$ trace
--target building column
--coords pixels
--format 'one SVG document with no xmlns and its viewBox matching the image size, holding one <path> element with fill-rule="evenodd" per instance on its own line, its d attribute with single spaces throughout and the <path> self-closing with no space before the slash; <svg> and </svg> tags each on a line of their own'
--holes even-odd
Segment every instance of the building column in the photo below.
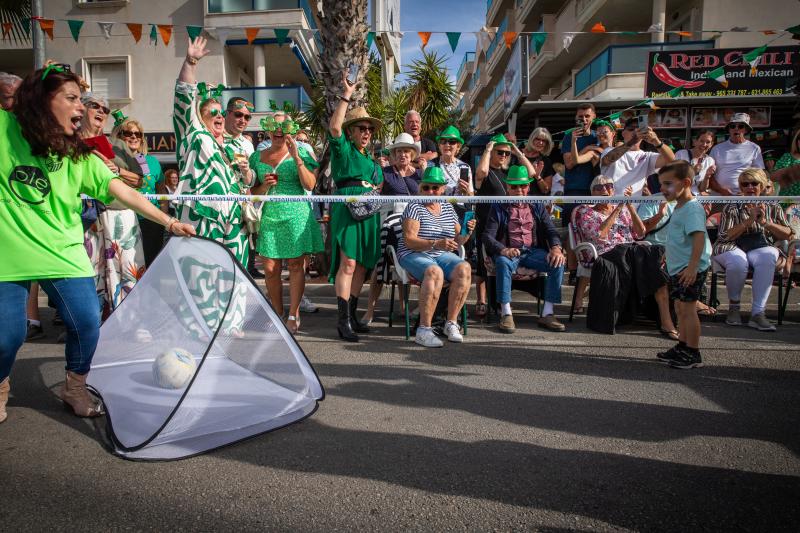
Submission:
<svg viewBox="0 0 800 533">
<path fill-rule="evenodd" d="M 651 42 L 657 43 L 661 43 L 665 41 L 665 37 L 664 30 L 666 30 L 666 0 L 653 0 L 652 5 L 652 24 L 661 24 L 662 31 L 651 34 Z"/>
<path fill-rule="evenodd" d="M 266 86 L 265 45 L 253 45 L 253 73 L 254 85 L 258 87 Z M 269 96 L 266 91 L 260 90 L 254 90 L 254 104 L 257 111 L 262 112 L 269 110 L 268 101 L 269 103 Z"/>
</svg>

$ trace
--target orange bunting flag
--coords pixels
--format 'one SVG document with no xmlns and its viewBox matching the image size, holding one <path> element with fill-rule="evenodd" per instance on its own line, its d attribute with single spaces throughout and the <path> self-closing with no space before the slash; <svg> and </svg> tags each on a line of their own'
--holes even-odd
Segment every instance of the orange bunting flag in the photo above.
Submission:
<svg viewBox="0 0 800 533">
<path fill-rule="evenodd" d="M 53 32 L 54 24 L 54 20 L 50 19 L 45 19 L 39 18 L 38 21 L 41 28 L 48 36 L 52 40 L 54 39 Z"/>
<path fill-rule="evenodd" d="M 165 45 L 168 46 L 170 41 L 173 29 L 173 25 L 157 25 L 160 34 Z"/>
<path fill-rule="evenodd" d="M 422 42 L 422 48 L 424 49 L 428 42 L 432 34 L 432 32 L 417 32 Z"/>
<path fill-rule="evenodd" d="M 772 30 L 762 30 L 762 33 L 768 36 L 777 34 L 776 33 L 776 32 Z"/>
<path fill-rule="evenodd" d="M 692 37 L 692 33 L 687 31 L 677 31 L 676 34 L 683 37 Z"/>
<path fill-rule="evenodd" d="M 249 44 L 252 44 L 253 42 L 256 38 L 259 32 L 259 28 L 245 28 L 246 37 Z"/>
<path fill-rule="evenodd" d="M 592 27 L 590 31 L 593 33 L 605 33 L 606 29 L 602 22 L 598 22 Z"/>
<path fill-rule="evenodd" d="M 137 44 L 141 38 L 142 32 L 142 24 L 136 23 L 127 23 L 126 25 L 133 37 Z"/>
<path fill-rule="evenodd" d="M 518 34 L 518 32 L 503 32 L 503 37 L 507 48 L 510 49 L 516 38 Z"/>
<path fill-rule="evenodd" d="M 10 37 L 10 32 L 12 28 L 13 24 L 10 22 L 6 22 L 2 23 L 2 38 L 4 39 L 7 37 L 11 38 Z"/>
</svg>

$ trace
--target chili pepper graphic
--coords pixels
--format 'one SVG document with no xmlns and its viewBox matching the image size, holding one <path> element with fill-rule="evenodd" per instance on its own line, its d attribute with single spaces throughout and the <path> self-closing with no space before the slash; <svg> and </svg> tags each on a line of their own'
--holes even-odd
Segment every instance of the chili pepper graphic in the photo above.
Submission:
<svg viewBox="0 0 800 533">
<path fill-rule="evenodd" d="M 659 54 L 655 54 L 653 64 L 652 71 L 660 81 L 672 87 L 682 87 L 686 89 L 695 88 L 701 86 L 705 83 L 705 80 L 689 81 L 681 79 L 674 75 L 667 67 L 664 63 L 658 61 Z"/>
</svg>

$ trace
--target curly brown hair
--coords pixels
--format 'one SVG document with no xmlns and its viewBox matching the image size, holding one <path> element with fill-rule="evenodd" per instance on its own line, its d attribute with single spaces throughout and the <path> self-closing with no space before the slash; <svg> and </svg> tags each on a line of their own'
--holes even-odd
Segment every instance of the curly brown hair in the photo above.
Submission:
<svg viewBox="0 0 800 533">
<path fill-rule="evenodd" d="M 54 155 L 60 158 L 68 157 L 75 161 L 91 153 L 91 148 L 85 144 L 78 134 L 66 135 L 50 109 L 50 102 L 59 89 L 68 82 L 73 82 L 80 87 L 81 78 L 70 71 L 60 72 L 52 71 L 42 80 L 43 69 L 39 69 L 25 77 L 16 94 L 17 96 L 13 111 L 21 128 L 22 135 L 30 145 L 32 155 L 44 157 Z"/>
</svg>

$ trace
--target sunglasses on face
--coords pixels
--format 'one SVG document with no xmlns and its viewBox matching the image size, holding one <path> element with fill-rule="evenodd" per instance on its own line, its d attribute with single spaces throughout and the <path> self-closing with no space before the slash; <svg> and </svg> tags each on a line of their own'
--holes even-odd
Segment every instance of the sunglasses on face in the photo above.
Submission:
<svg viewBox="0 0 800 533">
<path fill-rule="evenodd" d="M 606 184 L 601 184 L 593 186 L 593 190 L 612 190 L 614 189 L 614 185 L 609 183 L 604 183 Z"/>
<path fill-rule="evenodd" d="M 511 153 L 510 151 L 504 150 L 497 150 L 495 151 L 498 157 L 506 157 L 510 155 Z"/>
<path fill-rule="evenodd" d="M 426 192 L 433 191 L 438 191 L 441 187 L 437 185 L 421 185 L 421 190 Z"/>
<path fill-rule="evenodd" d="M 440 144 L 453 146 L 458 144 L 458 141 L 453 139 L 444 139 L 440 141 Z"/>
<path fill-rule="evenodd" d="M 514 190 L 523 189 L 528 186 L 526 185 L 508 185 L 508 189 L 510 190 Z"/>
<path fill-rule="evenodd" d="M 632 132 L 637 130 L 636 126 L 632 126 L 624 128 L 624 131 Z"/>
<path fill-rule="evenodd" d="M 88 108 L 101 111 L 106 115 L 110 114 L 110 109 L 96 102 L 89 102 L 87 105 Z"/>
<path fill-rule="evenodd" d="M 237 112 L 234 112 L 234 116 L 236 119 L 245 118 L 248 122 L 252 117 L 252 115 L 248 114 L 239 111 L 235 111 Z"/>
<path fill-rule="evenodd" d="M 757 188 L 760 184 L 757 182 L 744 182 L 740 183 L 740 188 Z"/>
<path fill-rule="evenodd" d="M 131 137 L 140 139 L 143 138 L 143 134 L 138 131 L 134 131 L 126 130 L 121 133 L 125 137 Z"/>
<path fill-rule="evenodd" d="M 746 129 L 746 126 L 743 124 L 731 124 L 729 127 L 729 129 L 733 130 L 734 129 Z"/>
<path fill-rule="evenodd" d="M 363 134 L 363 132 L 367 132 L 371 134 L 374 133 L 376 128 L 374 126 L 370 126 L 356 125 L 355 127 L 361 131 Z"/>
<path fill-rule="evenodd" d="M 223 115 L 223 113 L 221 109 L 219 108 L 214 108 L 210 110 L 209 113 L 212 117 L 215 117 Z"/>
</svg>

